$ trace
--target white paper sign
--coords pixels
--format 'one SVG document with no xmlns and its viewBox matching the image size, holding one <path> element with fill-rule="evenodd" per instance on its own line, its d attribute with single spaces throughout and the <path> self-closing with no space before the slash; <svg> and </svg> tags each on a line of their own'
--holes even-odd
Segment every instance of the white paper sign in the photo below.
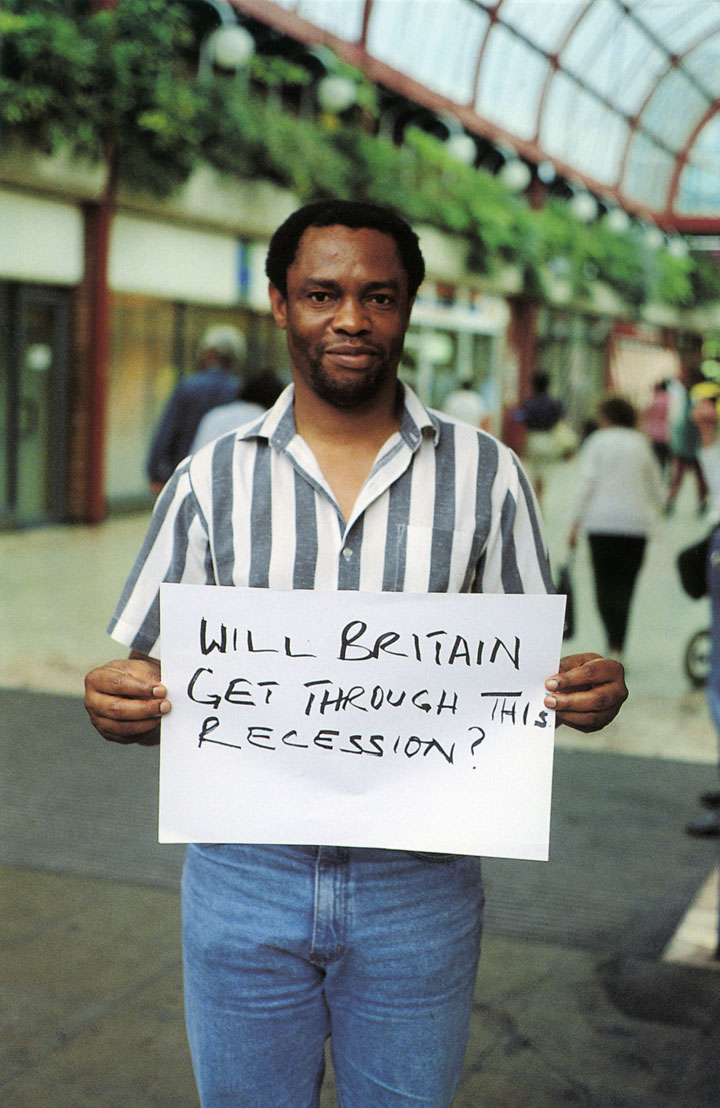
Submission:
<svg viewBox="0 0 720 1108">
<path fill-rule="evenodd" d="M 539 859 L 547 859 L 550 821 L 554 714 L 543 706 L 545 679 L 558 670 L 565 597 L 295 591 L 175 585 L 161 586 L 162 674 L 174 708 L 162 722 L 159 841 L 305 844 L 373 847 Z"/>
</svg>

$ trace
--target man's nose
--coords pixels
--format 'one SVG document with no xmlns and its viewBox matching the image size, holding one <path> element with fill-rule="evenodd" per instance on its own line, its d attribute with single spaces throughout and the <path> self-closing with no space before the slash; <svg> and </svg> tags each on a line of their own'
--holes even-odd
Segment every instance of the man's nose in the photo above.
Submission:
<svg viewBox="0 0 720 1108">
<path fill-rule="evenodd" d="M 334 329 L 352 333 L 358 333 L 369 329 L 369 317 L 361 301 L 354 297 L 347 296 L 341 300 L 333 318 L 332 324 Z"/>
</svg>

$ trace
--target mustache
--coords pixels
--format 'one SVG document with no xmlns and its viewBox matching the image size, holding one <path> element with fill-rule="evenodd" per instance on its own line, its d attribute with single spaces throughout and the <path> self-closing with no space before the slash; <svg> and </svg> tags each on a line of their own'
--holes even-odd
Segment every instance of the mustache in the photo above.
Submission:
<svg viewBox="0 0 720 1108">
<path fill-rule="evenodd" d="M 323 347 L 324 352 L 334 354 L 376 354 L 383 353 L 383 347 L 364 342 L 360 343 L 351 343 L 345 342 L 341 343 L 328 344 Z"/>
</svg>

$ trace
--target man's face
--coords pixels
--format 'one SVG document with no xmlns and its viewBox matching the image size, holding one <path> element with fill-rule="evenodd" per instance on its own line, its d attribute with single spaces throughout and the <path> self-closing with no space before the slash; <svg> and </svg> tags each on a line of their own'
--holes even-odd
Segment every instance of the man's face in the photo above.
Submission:
<svg viewBox="0 0 720 1108">
<path fill-rule="evenodd" d="M 287 333 L 287 341 L 296 387 L 307 385 L 316 398 L 342 409 L 366 408 L 381 396 L 394 395 L 397 366 L 401 355 L 411 307 L 407 286 L 407 276 L 392 236 L 368 228 L 352 229 L 336 225 L 328 227 L 309 227 L 303 234 L 294 260 L 287 273 L 287 298 L 271 285 L 270 294 L 275 320 Z"/>
</svg>

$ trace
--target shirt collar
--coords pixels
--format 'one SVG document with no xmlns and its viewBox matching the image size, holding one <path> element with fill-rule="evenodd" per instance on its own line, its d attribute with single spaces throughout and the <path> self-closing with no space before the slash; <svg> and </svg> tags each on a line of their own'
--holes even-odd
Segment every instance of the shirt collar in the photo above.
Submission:
<svg viewBox="0 0 720 1108">
<path fill-rule="evenodd" d="M 424 406 L 414 391 L 406 383 L 400 383 L 404 393 L 404 410 L 399 433 L 413 450 L 417 448 L 424 436 L 432 437 L 436 447 L 440 437 L 440 422 L 436 416 Z"/>
<path fill-rule="evenodd" d="M 242 440 L 261 438 L 268 440 L 273 447 L 280 452 L 286 448 L 296 433 L 294 414 L 294 385 L 287 386 L 273 406 L 265 415 L 245 428 L 238 437 Z M 399 434 L 412 451 L 416 450 L 424 436 L 433 436 L 434 446 L 438 444 L 440 433 L 440 424 L 438 418 L 426 408 L 411 388 L 406 383 L 401 383 L 404 404 Z"/>
</svg>

